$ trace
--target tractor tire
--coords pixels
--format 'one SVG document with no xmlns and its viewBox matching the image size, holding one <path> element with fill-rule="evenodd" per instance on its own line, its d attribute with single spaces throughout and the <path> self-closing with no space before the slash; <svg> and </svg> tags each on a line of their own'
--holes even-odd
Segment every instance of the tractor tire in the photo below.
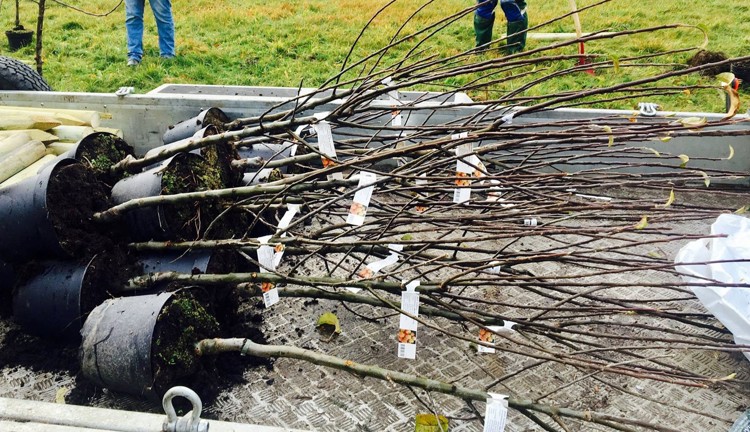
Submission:
<svg viewBox="0 0 750 432">
<path fill-rule="evenodd" d="M 0 90 L 44 91 L 52 91 L 47 82 L 33 69 L 21 61 L 8 57 L 0 56 Z"/>
</svg>

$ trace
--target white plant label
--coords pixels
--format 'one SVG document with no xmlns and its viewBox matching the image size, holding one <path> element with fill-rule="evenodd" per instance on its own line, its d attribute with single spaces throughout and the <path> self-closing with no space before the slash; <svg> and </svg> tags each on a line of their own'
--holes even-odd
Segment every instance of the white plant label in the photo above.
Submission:
<svg viewBox="0 0 750 432">
<path fill-rule="evenodd" d="M 456 155 L 460 158 L 457 160 L 456 175 L 456 183 L 457 187 L 454 192 L 453 203 L 462 203 L 470 200 L 471 195 L 471 191 L 470 187 L 471 183 L 471 177 L 474 172 L 474 168 L 461 157 L 472 154 L 472 144 L 470 143 L 460 145 L 456 149 Z"/>
<path fill-rule="evenodd" d="M 391 125 L 394 127 L 399 127 L 403 126 L 403 118 L 401 112 L 401 111 L 396 110 L 398 111 L 393 111 L 392 114 Z"/>
<path fill-rule="evenodd" d="M 479 341 L 495 345 L 495 334 L 492 332 L 496 332 L 502 327 L 498 326 L 488 326 L 489 332 L 487 329 L 481 328 L 479 331 Z M 479 353 L 494 353 L 496 352 L 495 348 L 488 347 L 483 345 L 477 345 Z"/>
<path fill-rule="evenodd" d="M 398 344 L 398 358 L 416 359 L 416 355 L 417 321 L 409 316 L 401 313 L 400 318 L 399 331 L 397 336 Z M 418 316 L 419 306 L 419 293 L 415 290 L 420 284 L 418 280 L 410 282 L 406 286 L 406 291 L 402 292 L 401 310 L 414 316 Z"/>
<path fill-rule="evenodd" d="M 536 218 L 531 218 L 527 219 L 524 219 L 524 225 L 527 226 L 537 226 L 538 224 L 538 222 Z"/>
<path fill-rule="evenodd" d="M 507 320 L 506 319 L 503 326 L 488 326 L 487 329 L 481 328 L 479 331 L 479 341 L 494 344 L 496 343 L 496 334 L 508 334 L 512 332 L 512 327 L 517 323 Z M 481 345 L 477 345 L 479 353 L 494 353 L 496 352 L 495 348 L 485 346 Z"/>
<path fill-rule="evenodd" d="M 504 432 L 506 424 L 508 411 L 508 406 L 507 395 L 488 393 L 490 396 L 487 400 L 483 432 Z"/>
<path fill-rule="evenodd" d="M 277 233 L 286 228 L 290 225 L 291 221 L 299 210 L 301 206 L 294 204 L 287 204 L 287 210 L 279 222 L 277 230 Z M 273 246 L 274 251 L 272 265 L 275 270 L 280 264 L 284 254 L 285 247 L 283 243 L 279 243 Z M 288 233 L 284 232 L 280 237 L 286 237 Z M 270 238 L 267 235 L 265 239 Z"/>
<path fill-rule="evenodd" d="M 277 233 L 282 230 L 288 228 L 295 215 L 300 211 L 300 205 L 296 204 L 287 204 L 287 210 L 280 220 L 278 226 Z M 286 232 L 284 232 L 281 237 L 286 236 Z"/>
<path fill-rule="evenodd" d="M 399 91 L 396 89 L 386 92 L 389 98 L 389 102 L 397 105 L 401 104 Z M 387 77 L 380 82 L 386 86 L 390 86 L 393 82 L 395 85 L 395 81 L 391 77 Z"/>
<path fill-rule="evenodd" d="M 275 271 L 276 267 L 275 260 L 275 247 L 268 245 L 271 236 L 265 236 L 258 239 L 261 244 L 257 251 L 257 256 L 259 264 L 259 270 L 264 273 L 269 273 Z M 279 299 L 278 289 L 273 282 L 261 282 L 261 289 L 265 306 L 267 308 L 279 302 Z"/>
<path fill-rule="evenodd" d="M 337 156 L 330 124 L 326 121 L 321 121 L 313 125 L 314 128 L 318 137 L 318 143 L 319 151 L 323 155 L 321 158 L 324 169 L 336 165 L 335 159 L 337 159 Z M 328 180 L 338 180 L 343 179 L 343 174 L 339 172 L 338 173 L 334 173 L 328 176 Z"/>
<path fill-rule="evenodd" d="M 396 244 L 389 244 L 389 249 L 391 250 L 391 254 L 382 260 L 376 261 L 367 265 L 355 275 L 355 279 L 359 280 L 372 278 L 377 273 L 384 268 L 398 262 L 399 258 L 398 252 L 403 251 L 403 246 Z M 358 293 L 362 289 L 353 287 L 347 287 L 346 289 L 354 293 Z"/>
<path fill-rule="evenodd" d="M 354 194 L 353 202 L 350 207 L 346 222 L 351 225 L 358 226 L 363 225 L 372 194 L 374 190 L 374 186 L 365 187 L 376 182 L 377 180 L 376 174 L 362 171 L 360 173 L 360 177 L 358 185 L 359 190 Z"/>
</svg>

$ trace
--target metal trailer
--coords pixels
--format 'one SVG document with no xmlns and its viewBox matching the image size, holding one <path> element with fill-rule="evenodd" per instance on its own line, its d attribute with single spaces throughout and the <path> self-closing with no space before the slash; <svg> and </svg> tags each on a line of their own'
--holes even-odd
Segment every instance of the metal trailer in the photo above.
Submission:
<svg viewBox="0 0 750 432">
<path fill-rule="evenodd" d="M 231 118 L 259 116 L 272 109 L 293 108 L 290 98 L 311 93 L 314 89 L 232 86 L 165 84 L 145 94 L 134 94 L 129 88 L 110 94 L 100 93 L 0 91 L 0 105 L 91 110 L 109 114 L 111 119 L 102 120 L 102 126 L 116 127 L 123 130 L 125 140 L 134 147 L 138 156 L 161 144 L 161 137 L 169 126 L 194 116 L 203 109 L 217 106 Z M 675 154 L 687 154 L 696 159 L 690 166 L 695 169 L 717 168 L 734 171 L 750 171 L 750 137 L 746 136 L 728 137 L 677 137 L 668 142 L 649 141 L 647 146 L 657 151 Z M 405 125 L 447 124 L 456 119 L 479 113 L 484 109 L 482 105 L 460 106 L 472 102 L 469 97 L 461 93 L 444 96 L 437 93 L 415 92 L 400 92 L 401 101 L 406 103 L 417 101 L 418 107 L 442 106 L 431 115 L 419 111 L 405 118 Z M 593 119 L 608 116 L 631 117 L 640 113 L 636 110 L 557 109 L 525 115 L 514 120 L 518 123 L 551 123 L 563 120 Z M 682 113 L 643 110 L 645 114 L 661 117 L 703 117 L 709 120 L 719 120 L 725 115 L 718 113 Z M 730 144 L 736 154 L 731 160 L 715 161 L 699 160 L 728 154 Z M 386 95 L 372 102 L 373 107 L 388 108 L 391 104 Z M 318 112 L 331 111 L 341 104 L 340 100 L 319 107 Z M 732 127 L 750 131 L 750 123 L 741 123 Z M 747 113 L 736 117 L 739 121 L 748 118 Z M 740 183 L 750 184 L 747 178 Z"/>
<path fill-rule="evenodd" d="M 0 105 L 91 110 L 109 114 L 110 118 L 102 121 L 102 126 L 120 128 L 127 142 L 134 146 L 138 156 L 161 144 L 161 137 L 169 126 L 191 117 L 208 107 L 219 107 L 232 118 L 258 116 L 274 108 L 291 107 L 289 99 L 313 90 L 288 88 L 188 85 L 168 84 L 144 94 L 135 94 L 125 88 L 113 94 L 92 93 L 0 91 Z M 0 398 L 0 430 L 21 432 L 43 430 L 58 432 L 131 431 L 169 431 L 164 415 L 148 414 L 83 407 L 77 407 L 24 400 Z M 695 169 L 712 168 L 744 172 L 750 171 L 750 134 L 730 137 L 708 137 L 702 138 L 678 137 L 669 142 L 649 141 L 647 146 L 661 152 L 683 153 L 697 157 L 710 157 L 715 160 L 697 160 L 690 166 Z M 418 114 L 406 119 L 406 125 L 425 122 L 444 123 L 480 112 L 482 107 L 468 103 L 472 101 L 464 94 L 445 96 L 433 93 L 401 92 L 403 101 L 430 100 L 418 103 L 426 108 L 433 104 L 443 105 L 429 119 Z M 634 116 L 634 111 L 575 109 L 557 109 L 528 115 L 514 120 L 519 123 L 527 122 L 541 125 L 562 120 L 600 118 L 606 116 Z M 211 421 L 211 431 L 241 431 L 273 432 L 292 429 Z M 341 407 L 347 414 L 344 419 L 347 426 L 353 426 L 352 419 L 375 410 L 361 405 L 344 407 L 348 401 L 334 401 L 329 407 Z M 717 113 L 690 113 L 656 112 L 656 116 L 681 117 L 701 116 L 713 121 L 724 116 Z M 267 392 L 261 391 L 259 402 L 277 405 Z M 716 160 L 718 155 L 726 155 L 731 144 L 736 156 L 730 160 Z M 302 410 L 312 410 L 306 402 L 296 402 L 290 397 L 283 404 L 300 405 Z M 403 424 L 401 413 L 385 411 L 385 416 Z M 318 111 L 330 111 L 340 105 L 339 100 L 320 107 Z M 385 97 L 372 102 L 375 107 L 388 108 L 389 102 Z M 735 128 L 750 132 L 748 123 L 739 121 Z M 282 316 L 274 327 L 281 328 L 290 324 Z M 330 376 L 320 377 L 318 384 L 330 386 Z M 259 406 L 250 408 L 247 415 L 252 416 L 265 408 Z M 743 178 L 737 181 L 746 186 L 750 180 Z M 378 330 L 370 325 L 363 334 Z M 318 408 L 310 414 L 314 417 L 321 413 Z M 744 114 L 737 119 L 747 120 L 748 116 Z M 293 369 L 286 367 L 284 374 Z M 446 104 L 458 106 L 446 108 Z M 241 407 L 231 406 L 235 411 Z"/>
</svg>

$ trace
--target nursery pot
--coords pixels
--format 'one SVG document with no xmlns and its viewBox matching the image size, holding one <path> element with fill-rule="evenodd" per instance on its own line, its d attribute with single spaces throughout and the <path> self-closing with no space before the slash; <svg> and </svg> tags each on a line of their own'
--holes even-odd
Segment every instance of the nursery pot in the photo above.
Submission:
<svg viewBox="0 0 750 432">
<path fill-rule="evenodd" d="M 15 274 L 12 266 L 0 260 L 0 318 L 9 317 L 11 313 L 11 293 L 15 280 Z"/>
<path fill-rule="evenodd" d="M 107 300 L 90 313 L 81 331 L 82 341 L 79 354 L 82 374 L 89 380 L 102 387 L 142 397 L 154 398 L 158 396 L 153 389 L 153 374 L 151 358 L 151 351 L 154 328 L 161 310 L 174 293 L 165 292 L 160 294 L 118 298 Z"/>
<path fill-rule="evenodd" d="M 147 274 L 163 272 L 174 272 L 186 274 L 201 274 L 206 273 L 213 256 L 212 251 L 200 251 L 176 252 L 170 251 L 163 253 L 150 253 L 139 255 L 137 259 L 138 264 L 142 266 L 143 274 Z"/>
<path fill-rule="evenodd" d="M 200 339 L 217 337 L 219 330 L 218 323 L 189 294 L 187 290 L 180 291 L 112 299 L 107 300 L 91 312 L 81 331 L 82 337 L 79 356 L 83 376 L 98 385 L 116 391 L 153 399 L 161 397 L 166 390 L 175 385 L 195 386 L 194 380 L 203 370 L 202 359 L 195 355 L 194 346 Z"/>
<path fill-rule="evenodd" d="M 81 139 L 72 149 L 60 156 L 78 160 L 79 161 L 92 169 L 98 179 L 108 185 L 112 185 L 121 178 L 121 175 L 115 177 L 110 173 L 110 168 L 127 157 L 135 155 L 133 147 L 116 135 L 108 132 L 94 132 Z"/>
<path fill-rule="evenodd" d="M 213 125 L 209 125 L 198 130 L 193 134 L 185 138 L 162 145 L 163 146 L 156 147 L 148 151 L 144 156 L 149 157 L 157 154 L 164 150 L 167 150 L 187 144 L 189 141 L 204 138 L 218 133 L 218 128 Z M 190 151 L 190 153 L 201 154 L 201 149 L 195 149 Z"/>
<path fill-rule="evenodd" d="M 0 292 L 8 290 L 12 288 L 15 279 L 15 275 L 12 266 L 0 260 Z"/>
<path fill-rule="evenodd" d="M 264 161 L 280 160 L 294 156 L 296 153 L 296 144 L 291 143 L 285 144 L 265 144 L 262 143 L 243 146 L 237 148 L 240 157 L 244 159 L 260 157 Z M 288 166 L 278 167 L 278 169 L 286 175 Z"/>
<path fill-rule="evenodd" d="M 224 131 L 224 124 L 230 121 L 229 117 L 219 108 L 213 107 L 202 111 L 196 116 L 192 118 L 170 126 L 163 136 L 162 140 L 164 144 L 168 144 L 191 137 L 197 132 L 207 126 L 212 125 L 216 127 L 220 131 Z"/>
<path fill-rule="evenodd" d="M 135 199 L 160 195 L 174 185 L 182 176 L 176 175 L 174 180 L 171 173 L 176 172 L 182 169 L 193 169 L 194 164 L 207 164 L 201 156 L 193 153 L 180 153 L 165 161 L 158 166 L 119 181 L 113 187 L 111 196 L 116 205 Z M 176 206 L 161 205 L 135 209 L 125 214 L 125 219 L 131 234 L 135 240 L 183 240 L 196 238 L 198 233 L 186 234 L 181 226 L 197 214 L 192 203 L 182 204 L 184 220 L 176 221 L 173 216 L 172 227 L 169 221 L 168 212 L 172 211 Z M 199 188 L 188 186 L 171 192 L 190 192 Z M 203 214 L 202 217 L 212 220 L 209 214 Z"/>
<path fill-rule="evenodd" d="M 220 184 L 215 185 L 218 187 L 232 187 L 237 185 L 239 181 L 241 173 L 232 167 L 231 162 L 239 157 L 232 144 L 228 142 L 218 142 L 216 143 L 196 149 L 189 152 L 203 156 L 210 164 L 214 166 L 219 174 Z M 164 150 L 182 146 L 193 140 L 197 140 L 218 134 L 219 130 L 217 126 L 213 125 L 209 125 L 197 131 L 192 135 L 186 138 L 152 149 L 145 154 L 145 157 L 149 157 L 159 153 Z"/>
<path fill-rule="evenodd" d="M 8 42 L 10 51 L 16 51 L 23 47 L 31 44 L 32 42 L 34 31 L 24 29 L 21 25 L 21 27 L 12 29 L 5 32 Z"/>
<path fill-rule="evenodd" d="M 742 80 L 740 86 L 744 88 L 750 88 L 750 61 L 745 61 L 747 62 L 732 63 L 730 67 L 731 72 L 735 75 L 735 77 Z"/>
<path fill-rule="evenodd" d="M 62 338 L 66 340 L 76 340 L 80 338 L 80 329 L 88 311 L 84 310 L 83 297 L 92 293 L 83 293 L 84 281 L 85 277 L 96 257 L 84 263 L 58 261 L 54 262 L 50 261 L 40 263 L 41 271 L 24 283 L 17 287 L 13 295 L 13 312 L 14 320 L 28 332 L 32 334 L 48 338 Z"/>
<path fill-rule="evenodd" d="M 31 258 L 66 258 L 71 257 L 87 247 L 83 238 L 65 234 L 81 227 L 81 220 L 64 220 L 59 219 L 64 216 L 55 212 L 48 191 L 50 183 L 65 168 L 79 163 L 71 159 L 59 159 L 42 169 L 37 176 L 25 180 L 0 190 L 0 258 L 10 263 L 26 261 Z M 65 188 L 89 191 L 86 195 L 78 194 L 55 198 L 60 206 L 63 201 L 72 209 L 83 209 L 91 204 L 96 191 L 90 188 L 97 187 L 95 179 L 82 168 L 73 170 L 80 176 L 75 179 L 82 184 L 66 184 Z M 107 198 L 102 194 L 98 194 L 103 200 Z"/>
</svg>

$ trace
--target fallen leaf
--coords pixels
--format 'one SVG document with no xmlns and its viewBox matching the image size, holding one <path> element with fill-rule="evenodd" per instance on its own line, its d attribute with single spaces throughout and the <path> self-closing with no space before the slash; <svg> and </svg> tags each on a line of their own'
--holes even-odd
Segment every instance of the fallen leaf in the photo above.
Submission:
<svg viewBox="0 0 750 432">
<path fill-rule="evenodd" d="M 650 151 L 656 155 L 657 157 L 661 157 L 661 154 L 656 150 L 652 148 L 646 147 L 645 148 L 645 149 Z"/>
<path fill-rule="evenodd" d="M 733 373 L 721 378 L 716 379 L 712 380 L 716 382 L 723 381 L 730 381 L 735 379 L 737 374 L 735 373 Z"/>
<path fill-rule="evenodd" d="M 677 120 L 678 122 L 684 126 L 689 128 L 693 128 L 700 127 L 706 124 L 707 122 L 706 118 L 698 117 L 688 117 Z"/>
<path fill-rule="evenodd" d="M 730 152 L 728 158 L 727 156 L 727 160 L 731 160 L 735 154 L 734 149 L 731 144 L 730 146 L 729 144 L 729 150 Z"/>
<path fill-rule="evenodd" d="M 70 389 L 66 387 L 62 387 L 57 390 L 55 398 L 55 402 L 59 404 L 64 404 L 66 403 L 65 398 L 70 391 Z"/>
<path fill-rule="evenodd" d="M 611 127 L 607 126 L 602 126 L 602 129 L 608 133 L 609 135 L 610 133 L 609 138 L 608 147 L 612 147 L 614 143 L 614 135 L 612 135 L 612 131 Z"/>
<path fill-rule="evenodd" d="M 716 77 L 722 84 L 726 85 L 730 85 L 735 78 L 735 74 L 734 74 L 730 72 L 726 72 L 716 75 Z"/>
<path fill-rule="evenodd" d="M 711 182 L 710 178 L 706 173 L 702 171 L 697 171 L 703 176 L 704 180 L 704 183 L 706 187 L 709 187 Z"/>
<path fill-rule="evenodd" d="M 724 89 L 729 99 L 729 106 L 727 110 L 727 115 L 721 119 L 726 120 L 730 119 L 736 115 L 740 108 L 740 99 L 738 91 L 734 89 L 731 85 L 725 85 Z"/>
<path fill-rule="evenodd" d="M 689 156 L 688 156 L 684 154 L 681 154 L 677 157 L 683 162 L 680 164 L 680 168 L 685 168 L 690 159 Z"/>
<path fill-rule="evenodd" d="M 402 236 L 401 240 L 404 241 L 408 241 L 413 240 L 413 236 L 410 234 L 406 234 Z"/>
<path fill-rule="evenodd" d="M 635 225 L 635 229 L 641 230 L 642 229 L 646 228 L 648 225 L 648 218 L 647 216 L 643 216 L 639 222 Z"/>
<path fill-rule="evenodd" d="M 750 209 L 750 205 L 746 205 L 733 212 L 736 214 L 743 214 L 747 213 Z"/>
<path fill-rule="evenodd" d="M 330 312 L 326 312 L 321 315 L 318 319 L 316 326 L 321 333 L 332 336 L 335 334 L 341 334 L 341 329 L 338 317 L 334 313 Z"/>
<path fill-rule="evenodd" d="M 664 205 L 665 208 L 671 206 L 675 200 L 675 197 L 674 190 L 671 190 L 670 193 L 669 197 L 667 201 Z"/>
<path fill-rule="evenodd" d="M 647 253 L 647 255 L 653 258 L 657 259 L 661 259 L 665 258 L 665 256 L 663 252 L 652 250 Z"/>
</svg>

